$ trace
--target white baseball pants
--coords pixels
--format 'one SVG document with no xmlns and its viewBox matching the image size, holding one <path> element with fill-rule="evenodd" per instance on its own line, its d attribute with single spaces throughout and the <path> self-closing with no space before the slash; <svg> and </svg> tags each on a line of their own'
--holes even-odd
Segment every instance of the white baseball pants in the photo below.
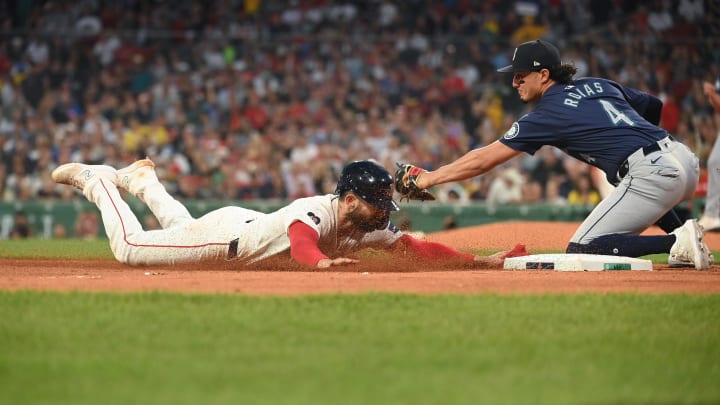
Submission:
<svg viewBox="0 0 720 405">
<path fill-rule="evenodd" d="M 163 229 L 144 231 L 140 222 L 128 205 L 121 197 L 119 191 L 111 181 L 98 176 L 96 180 L 88 183 L 83 190 L 84 195 L 99 208 L 111 249 L 116 259 L 123 263 L 133 265 L 167 265 L 225 258 L 227 254 L 230 241 L 236 238 L 246 221 L 251 220 L 262 214 L 252 210 L 232 206 L 220 208 L 196 219 L 192 217 L 187 209 L 170 195 L 160 183 L 149 184 L 144 193 L 144 201 L 158 220 Z"/>
</svg>

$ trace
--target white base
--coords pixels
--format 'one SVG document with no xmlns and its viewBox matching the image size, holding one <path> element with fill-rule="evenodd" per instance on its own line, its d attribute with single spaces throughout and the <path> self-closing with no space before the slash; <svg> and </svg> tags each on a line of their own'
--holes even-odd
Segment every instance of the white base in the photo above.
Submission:
<svg viewBox="0 0 720 405">
<path fill-rule="evenodd" d="M 567 271 L 592 271 L 615 270 L 652 270 L 652 262 L 649 260 L 619 256 L 603 255 L 581 254 L 538 254 L 504 259 L 504 269 L 509 270 L 544 270 Z"/>
</svg>

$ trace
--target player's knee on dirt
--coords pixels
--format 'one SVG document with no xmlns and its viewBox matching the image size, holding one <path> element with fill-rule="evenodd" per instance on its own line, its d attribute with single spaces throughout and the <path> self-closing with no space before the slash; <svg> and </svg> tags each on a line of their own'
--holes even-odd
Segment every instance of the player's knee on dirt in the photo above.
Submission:
<svg viewBox="0 0 720 405">
<path fill-rule="evenodd" d="M 623 246 L 623 242 L 625 239 L 624 235 L 616 235 L 606 235 L 598 237 L 585 244 L 570 242 L 565 252 L 567 253 L 593 254 L 604 255 L 629 256 L 630 251 L 627 247 Z"/>
<path fill-rule="evenodd" d="M 590 249 L 590 245 L 588 244 L 583 244 L 571 242 L 570 241 L 566 249 L 566 253 L 571 254 L 596 254 L 596 252 L 592 252 Z"/>
<path fill-rule="evenodd" d="M 670 246 L 674 241 L 674 237 L 665 235 L 657 236 L 650 236 L 615 234 L 599 236 L 586 244 L 570 242 L 566 249 L 566 253 L 577 253 L 620 256 L 633 257 L 638 257 L 650 254 L 669 252 Z"/>
<path fill-rule="evenodd" d="M 598 237 L 585 244 L 570 242 L 566 250 L 567 253 L 578 253 L 604 255 L 627 256 L 634 257 L 635 251 L 629 246 L 624 245 L 629 242 L 627 239 L 627 235 L 613 234 Z"/>
</svg>

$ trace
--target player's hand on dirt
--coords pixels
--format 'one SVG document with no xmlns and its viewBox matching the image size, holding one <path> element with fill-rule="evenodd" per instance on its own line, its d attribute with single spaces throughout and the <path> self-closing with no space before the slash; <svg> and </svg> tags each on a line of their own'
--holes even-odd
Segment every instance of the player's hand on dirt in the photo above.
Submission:
<svg viewBox="0 0 720 405">
<path fill-rule="evenodd" d="M 509 250 L 500 251 L 489 256 L 475 256 L 474 263 L 474 267 L 486 267 L 495 268 L 497 267 L 502 268 L 504 264 L 504 260 L 507 258 L 530 255 L 524 244 L 517 244 L 513 249 Z"/>
<path fill-rule="evenodd" d="M 435 200 L 435 197 L 427 190 L 419 186 L 419 180 L 421 175 L 427 171 L 412 164 L 407 164 L 396 162 L 397 168 L 394 179 L 395 189 L 401 195 L 400 200 L 406 199 L 409 200 L 426 201 Z"/>
<path fill-rule="evenodd" d="M 317 268 L 328 268 L 332 266 L 341 266 L 355 264 L 359 262 L 359 260 L 341 257 L 333 259 L 326 258 L 319 260 L 317 264 Z"/>
<path fill-rule="evenodd" d="M 504 263 L 504 259 L 500 257 L 496 254 L 489 256 L 482 256 L 476 255 L 474 258 L 473 267 L 478 268 L 499 268 L 503 267 Z"/>
<path fill-rule="evenodd" d="M 502 259 L 514 257 L 526 256 L 531 254 L 526 250 L 526 246 L 523 244 L 517 244 L 513 249 L 504 251 L 500 251 L 490 256 L 493 257 L 497 257 Z"/>
</svg>

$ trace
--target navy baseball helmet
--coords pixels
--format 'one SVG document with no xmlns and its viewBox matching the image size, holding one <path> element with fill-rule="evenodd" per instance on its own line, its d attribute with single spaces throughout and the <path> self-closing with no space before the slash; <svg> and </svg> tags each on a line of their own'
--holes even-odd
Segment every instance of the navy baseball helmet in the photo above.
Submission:
<svg viewBox="0 0 720 405">
<path fill-rule="evenodd" d="M 392 198 L 393 192 L 393 179 L 391 175 L 385 168 L 371 161 L 363 160 L 365 161 L 357 161 L 347 164 L 343 169 L 339 179 L 334 194 L 341 195 L 346 192 L 350 191 L 368 203 L 384 211 L 398 211 L 399 207 Z"/>
</svg>

